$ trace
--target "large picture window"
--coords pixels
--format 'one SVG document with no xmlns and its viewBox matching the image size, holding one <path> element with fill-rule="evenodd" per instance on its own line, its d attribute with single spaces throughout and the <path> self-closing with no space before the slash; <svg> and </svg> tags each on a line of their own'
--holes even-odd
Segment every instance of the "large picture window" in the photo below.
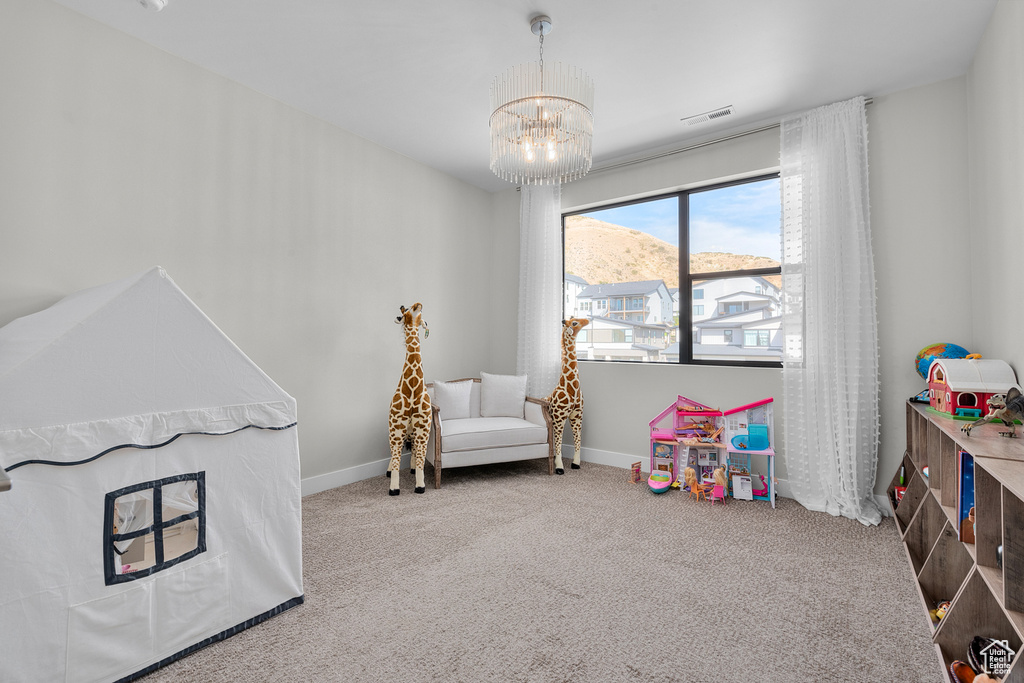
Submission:
<svg viewBox="0 0 1024 683">
<path fill-rule="evenodd" d="M 611 204 L 563 215 L 565 317 L 589 317 L 591 334 L 576 341 L 579 360 L 742 365 L 781 367 L 781 207 L 779 175 L 774 174 L 741 181 L 712 185 L 626 203 Z"/>
<path fill-rule="evenodd" d="M 104 561 L 106 585 L 121 583 L 152 574 L 175 565 L 206 550 L 205 472 L 197 472 L 138 484 L 105 494 Z"/>
</svg>

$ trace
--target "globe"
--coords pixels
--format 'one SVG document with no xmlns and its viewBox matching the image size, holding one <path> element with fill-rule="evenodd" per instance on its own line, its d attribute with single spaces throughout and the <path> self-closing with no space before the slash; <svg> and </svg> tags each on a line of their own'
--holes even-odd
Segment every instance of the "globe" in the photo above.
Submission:
<svg viewBox="0 0 1024 683">
<path fill-rule="evenodd" d="M 958 345 L 951 343 L 935 343 L 927 346 L 920 350 L 915 359 L 915 367 L 918 373 L 922 378 L 927 379 L 928 371 L 932 361 L 936 359 L 954 359 L 967 357 L 969 353 L 966 349 Z"/>
</svg>

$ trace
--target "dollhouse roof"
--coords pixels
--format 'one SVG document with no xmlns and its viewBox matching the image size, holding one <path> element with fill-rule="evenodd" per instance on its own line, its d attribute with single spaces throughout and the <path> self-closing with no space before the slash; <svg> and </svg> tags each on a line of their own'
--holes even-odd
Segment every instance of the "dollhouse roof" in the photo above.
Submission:
<svg viewBox="0 0 1024 683">
<path fill-rule="evenodd" d="M 739 412 L 748 410 L 772 403 L 774 399 L 770 397 L 766 399 L 725 411 L 723 415 L 730 415 Z"/>
<path fill-rule="evenodd" d="M 929 382 L 936 382 L 936 370 L 941 370 L 945 381 L 951 390 L 962 392 L 966 391 L 973 392 L 1002 393 L 1017 385 L 1015 373 L 1005 361 L 993 359 L 935 359 L 929 369 Z"/>
<path fill-rule="evenodd" d="M 692 400 L 678 394 L 675 406 L 677 411 L 685 414 L 704 415 L 714 416 L 723 414 L 719 409 L 708 406 L 697 401 Z"/>
</svg>

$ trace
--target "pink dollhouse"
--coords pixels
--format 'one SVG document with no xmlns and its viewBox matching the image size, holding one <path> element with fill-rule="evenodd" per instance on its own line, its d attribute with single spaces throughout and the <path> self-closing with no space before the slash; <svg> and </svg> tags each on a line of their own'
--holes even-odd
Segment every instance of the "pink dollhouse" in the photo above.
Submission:
<svg viewBox="0 0 1024 683">
<path fill-rule="evenodd" d="M 649 422 L 650 440 L 651 474 L 659 473 L 657 482 L 650 482 L 653 490 L 667 489 L 681 473 L 680 467 L 692 466 L 698 474 L 699 481 L 710 486 L 714 484 L 713 473 L 716 468 L 723 467 L 729 478 L 722 495 L 751 500 L 766 500 L 775 508 L 776 495 L 775 484 L 773 399 L 769 398 L 724 412 L 679 395 L 675 401 Z M 767 464 L 767 476 L 752 469 L 755 462 Z"/>
<path fill-rule="evenodd" d="M 773 397 L 724 412 L 725 426 L 725 441 L 728 454 L 728 472 L 735 497 L 769 501 L 774 509 L 776 501 L 774 447 Z M 753 468 L 755 458 L 767 461 L 767 476 L 756 473 Z M 744 495 L 740 496 L 739 491 L 743 491 Z"/>
<path fill-rule="evenodd" d="M 1006 393 L 1012 387 L 1018 386 L 1014 372 L 1004 360 L 969 358 L 965 359 L 936 359 L 931 363 L 928 373 L 929 402 L 932 409 L 953 417 L 978 418 L 987 412 L 986 403 L 993 395 Z"/>
<path fill-rule="evenodd" d="M 683 466 L 692 465 L 699 473 L 702 481 L 710 482 L 713 468 L 725 462 L 722 437 L 725 427 L 723 412 L 682 396 L 677 396 L 677 400 L 649 422 L 650 441 L 651 472 L 672 470 L 670 485 L 681 474 L 680 455 L 685 453 Z"/>
</svg>

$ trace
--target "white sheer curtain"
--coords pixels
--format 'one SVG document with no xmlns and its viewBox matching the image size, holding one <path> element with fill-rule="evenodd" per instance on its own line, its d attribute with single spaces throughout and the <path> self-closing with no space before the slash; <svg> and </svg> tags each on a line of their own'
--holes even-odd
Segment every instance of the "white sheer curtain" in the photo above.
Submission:
<svg viewBox="0 0 1024 683">
<path fill-rule="evenodd" d="M 528 375 L 527 393 L 532 396 L 547 397 L 558 382 L 561 368 L 562 258 L 560 203 L 560 185 L 547 185 L 533 186 L 524 185 L 521 189 L 520 234 L 520 263 L 517 362 L 517 373 Z"/>
<path fill-rule="evenodd" d="M 878 524 L 882 515 L 873 500 L 879 433 L 877 338 L 873 261 L 870 240 L 866 116 L 863 96 L 784 119 L 781 125 L 781 149 L 783 209 L 783 328 L 785 343 L 783 363 L 784 430 L 787 470 L 794 497 L 805 507 L 851 518 L 866 524 Z"/>
</svg>

